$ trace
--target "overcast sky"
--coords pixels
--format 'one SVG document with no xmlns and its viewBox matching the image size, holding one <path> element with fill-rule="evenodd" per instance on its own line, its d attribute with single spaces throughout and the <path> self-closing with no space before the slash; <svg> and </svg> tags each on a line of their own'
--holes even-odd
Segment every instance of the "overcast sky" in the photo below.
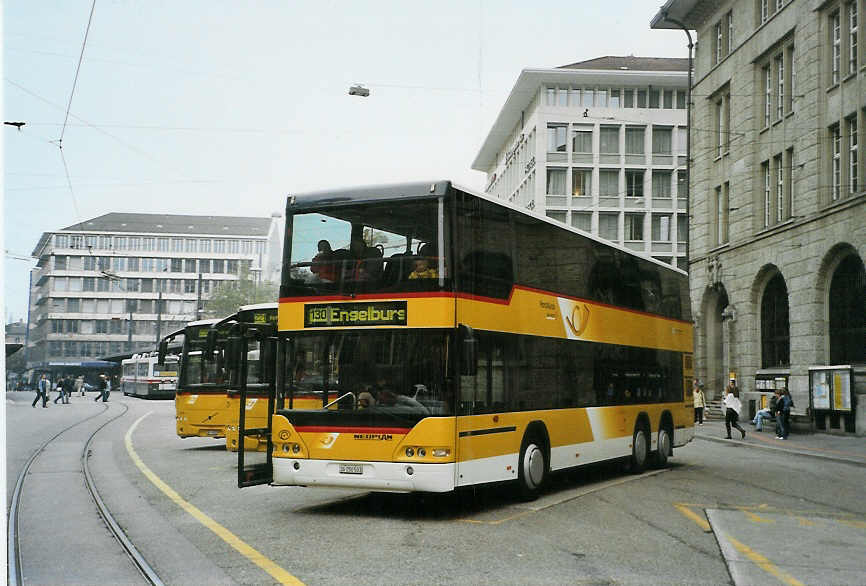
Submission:
<svg viewBox="0 0 866 586">
<path fill-rule="evenodd" d="M 110 212 L 133 212 L 265 216 L 285 207 L 285 194 L 321 188 L 410 180 L 451 179 L 470 188 L 483 189 L 485 176 L 469 167 L 522 68 L 557 66 L 606 55 L 687 57 L 685 35 L 678 31 L 650 31 L 648 23 L 659 7 L 655 2 L 549 0 L 541 4 L 507 0 L 337 1 L 97 0 L 68 120 L 64 123 L 92 0 L 5 1 L 3 19 L 4 121 L 27 121 L 21 132 L 4 125 L 4 173 L 5 317 L 26 318 L 29 262 L 14 257 L 28 257 L 42 233 Z M 346 90 L 357 82 L 371 90 L 369 98 L 349 97 Z M 69 182 L 56 141 L 61 135 Z"/>
</svg>

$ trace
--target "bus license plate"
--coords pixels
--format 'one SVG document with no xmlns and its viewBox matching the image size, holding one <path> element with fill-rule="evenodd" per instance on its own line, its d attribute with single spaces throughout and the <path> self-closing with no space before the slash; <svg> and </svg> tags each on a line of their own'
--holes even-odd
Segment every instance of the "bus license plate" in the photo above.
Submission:
<svg viewBox="0 0 866 586">
<path fill-rule="evenodd" d="M 359 475 L 363 474 L 363 468 L 361 464 L 339 464 L 339 474 L 352 474 Z"/>
</svg>

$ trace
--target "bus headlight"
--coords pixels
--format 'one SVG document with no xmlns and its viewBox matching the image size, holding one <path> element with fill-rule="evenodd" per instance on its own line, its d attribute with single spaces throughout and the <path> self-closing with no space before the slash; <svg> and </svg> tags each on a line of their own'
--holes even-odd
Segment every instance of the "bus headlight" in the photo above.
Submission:
<svg viewBox="0 0 866 586">
<path fill-rule="evenodd" d="M 415 453 L 414 449 L 411 447 L 407 447 L 405 451 L 406 456 L 409 457 L 413 457 Z"/>
<path fill-rule="evenodd" d="M 283 452 L 287 453 L 289 452 L 289 448 L 288 444 L 283 444 L 282 447 Z"/>
<path fill-rule="evenodd" d="M 300 445 L 296 443 L 292 445 L 292 452 L 296 454 L 300 452 Z"/>
<path fill-rule="evenodd" d="M 450 453 L 449 449 L 445 448 L 434 448 L 431 454 L 435 457 L 448 457 Z"/>
<path fill-rule="evenodd" d="M 423 448 L 418 448 L 418 456 L 424 458 L 422 457 L 426 457 L 426 452 L 425 448 L 421 447 Z"/>
</svg>

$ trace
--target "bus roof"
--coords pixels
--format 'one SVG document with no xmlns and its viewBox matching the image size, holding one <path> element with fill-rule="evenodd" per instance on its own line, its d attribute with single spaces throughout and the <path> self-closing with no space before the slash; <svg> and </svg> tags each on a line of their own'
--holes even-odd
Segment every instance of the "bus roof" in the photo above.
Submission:
<svg viewBox="0 0 866 586">
<path fill-rule="evenodd" d="M 626 247 L 571 226 L 559 222 L 545 215 L 453 183 L 449 179 L 424 182 L 412 182 L 331 189 L 292 195 L 287 197 L 286 215 L 309 208 L 321 208 L 346 204 L 353 201 L 374 202 L 382 202 L 403 199 L 415 199 L 426 196 L 442 196 L 447 194 L 450 187 L 463 191 L 478 198 L 537 219 L 557 228 L 568 231 L 635 257 L 643 261 L 651 262 L 659 266 L 686 276 L 687 272 L 657 259 L 639 253 Z"/>
<path fill-rule="evenodd" d="M 239 312 L 245 311 L 266 310 L 271 309 L 276 310 L 278 307 L 278 303 L 274 302 L 270 302 L 264 303 L 245 305 L 239 308 Z"/>
<path fill-rule="evenodd" d="M 195 327 L 199 326 L 210 325 L 223 321 L 216 318 L 210 318 L 206 319 L 188 322 L 185 327 Z"/>
</svg>

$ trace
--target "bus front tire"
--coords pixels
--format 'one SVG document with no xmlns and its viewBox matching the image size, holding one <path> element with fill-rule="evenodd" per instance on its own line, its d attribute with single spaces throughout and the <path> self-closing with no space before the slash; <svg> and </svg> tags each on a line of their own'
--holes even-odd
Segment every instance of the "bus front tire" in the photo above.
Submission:
<svg viewBox="0 0 866 586">
<path fill-rule="evenodd" d="M 635 474 L 640 474 L 646 469 L 649 452 L 649 445 L 648 436 L 643 426 L 638 426 L 634 432 L 632 446 L 632 455 L 630 461 L 631 472 Z"/>
<path fill-rule="evenodd" d="M 666 427 L 662 427 L 658 432 L 657 445 L 657 450 L 654 454 L 654 459 L 653 464 L 655 468 L 665 468 L 668 462 L 668 458 L 672 452 L 672 445 L 670 433 Z"/>
<path fill-rule="evenodd" d="M 518 466 L 518 473 L 519 495 L 525 500 L 533 500 L 537 498 L 541 488 L 546 480 L 547 470 L 546 456 L 542 443 L 535 438 L 529 438 L 523 441 Z"/>
</svg>

